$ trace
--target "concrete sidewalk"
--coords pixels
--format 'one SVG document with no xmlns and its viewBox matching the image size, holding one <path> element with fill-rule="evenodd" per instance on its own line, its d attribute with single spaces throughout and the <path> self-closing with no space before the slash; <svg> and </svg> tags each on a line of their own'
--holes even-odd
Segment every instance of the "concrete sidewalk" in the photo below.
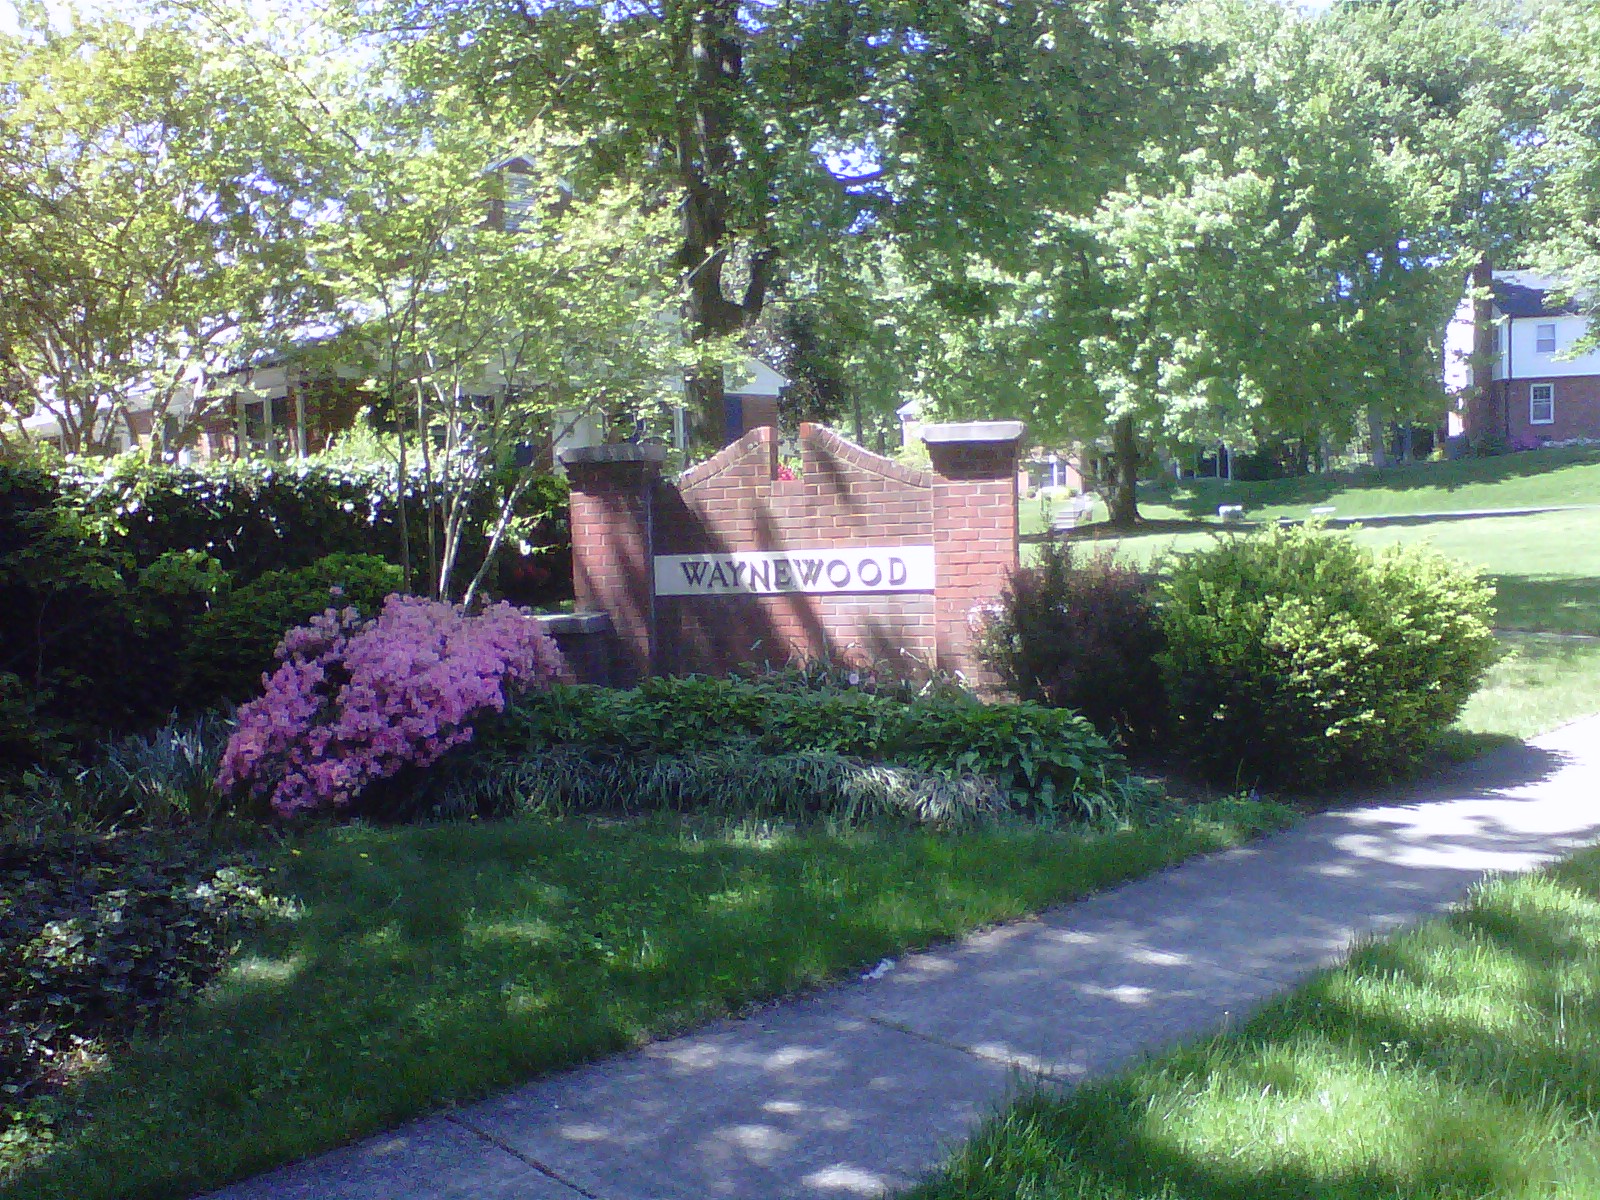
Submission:
<svg viewBox="0 0 1600 1200">
<path fill-rule="evenodd" d="M 1524 870 L 1600 837 L 1600 716 L 1476 762 L 1421 790 L 1362 808 L 1325 814 L 1240 850 L 1198 860 L 1030 920 L 987 931 L 939 951 L 909 957 L 879 979 L 849 984 L 523 1087 L 497 1099 L 420 1120 L 399 1130 L 216 1193 L 217 1200 L 468 1200 L 763 1200 L 873 1196 L 914 1182 L 1022 1084 L 1040 1078 L 1070 1083 L 1183 1040 L 1220 1030 L 1316 968 L 1339 960 L 1354 940 L 1449 908 L 1486 872 Z"/>
</svg>

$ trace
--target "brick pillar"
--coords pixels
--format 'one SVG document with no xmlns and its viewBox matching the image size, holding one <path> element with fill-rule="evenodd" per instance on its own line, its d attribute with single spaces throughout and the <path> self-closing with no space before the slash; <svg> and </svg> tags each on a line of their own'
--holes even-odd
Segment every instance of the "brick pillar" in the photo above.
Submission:
<svg viewBox="0 0 1600 1200">
<path fill-rule="evenodd" d="M 996 602 L 1019 558 L 1016 471 L 1024 424 L 1018 421 L 926 425 L 920 432 L 928 447 L 934 472 L 933 503 L 933 541 L 935 552 L 935 619 L 938 665 L 945 670 L 959 670 L 974 680 L 993 681 L 974 655 L 970 615 L 975 607 Z"/>
<path fill-rule="evenodd" d="M 653 492 L 666 451 L 661 445 L 618 444 L 569 449 L 560 455 L 571 482 L 571 521 L 576 609 L 580 612 L 602 612 L 608 615 L 615 635 L 616 684 L 629 687 L 652 671 L 655 627 L 653 571 Z"/>
</svg>

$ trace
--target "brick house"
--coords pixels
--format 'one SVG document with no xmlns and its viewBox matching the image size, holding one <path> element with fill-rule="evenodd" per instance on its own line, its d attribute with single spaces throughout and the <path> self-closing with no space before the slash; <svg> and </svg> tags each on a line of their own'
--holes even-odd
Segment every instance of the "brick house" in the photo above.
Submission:
<svg viewBox="0 0 1600 1200">
<path fill-rule="evenodd" d="M 1496 271 L 1493 275 L 1491 315 L 1494 352 L 1489 401 L 1484 410 L 1493 427 L 1482 431 L 1469 429 L 1460 399 L 1472 384 L 1470 358 L 1473 341 L 1472 299 L 1464 299 L 1446 333 L 1445 387 L 1457 399 L 1449 420 L 1450 434 L 1499 435 L 1514 447 L 1530 448 L 1538 444 L 1583 439 L 1600 440 L 1600 348 L 1574 352 L 1590 331 L 1590 322 L 1573 304 L 1556 299 L 1557 281 L 1525 271 Z"/>
</svg>

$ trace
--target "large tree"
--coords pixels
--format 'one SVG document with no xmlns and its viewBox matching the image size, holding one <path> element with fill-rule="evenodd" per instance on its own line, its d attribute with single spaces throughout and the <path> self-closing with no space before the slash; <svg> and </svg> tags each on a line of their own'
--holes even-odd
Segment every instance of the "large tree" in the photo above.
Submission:
<svg viewBox="0 0 1600 1200">
<path fill-rule="evenodd" d="M 1575 298 L 1592 318 L 1591 337 L 1600 337 L 1600 9 L 1582 0 L 1556 0 L 1540 9 L 1529 38 L 1533 72 L 1543 83 L 1541 93 L 1549 105 L 1541 139 L 1525 144 L 1525 156 L 1546 182 L 1539 199 L 1539 264 L 1567 282 Z"/>
<path fill-rule="evenodd" d="M 158 19 L 136 26 L 113 20 L 85 22 L 63 31 L 45 20 L 0 39 L 0 194 L 5 197 L 0 237 L 0 372 L 8 379 L 3 398 L 13 420 L 42 410 L 55 418 L 66 450 L 103 450 L 124 438 L 158 440 L 202 414 L 176 402 L 209 374 L 300 315 L 305 221 L 317 207 L 321 168 L 286 118 L 305 98 L 274 75 L 185 23 Z"/>
<path fill-rule="evenodd" d="M 1146 448 L 1289 437 L 1340 444 L 1355 436 L 1373 412 L 1390 421 L 1418 417 L 1437 403 L 1438 335 L 1460 289 L 1466 214 L 1450 149 L 1396 131 L 1416 105 L 1412 93 L 1369 67 L 1330 18 L 1311 18 L 1268 0 L 1199 0 L 1174 11 L 1161 30 L 1180 61 L 1192 65 L 1184 86 L 1167 90 L 1174 117 L 1140 146 L 1136 166 L 1089 215 L 1055 212 L 1028 245 L 1034 262 L 1028 271 L 990 261 L 1004 303 L 957 342 L 978 376 L 1000 368 L 1010 374 L 976 390 L 1004 398 L 1041 429 L 1084 440 L 1102 439 L 1113 473 L 1105 488 L 1114 521 L 1137 520 L 1135 484 Z"/>
<path fill-rule="evenodd" d="M 1514 0 L 1392 0 L 1386 3 L 1337 3 L 1321 24 L 1326 38 L 1338 46 L 1353 75 L 1380 86 L 1382 103 L 1368 110 L 1369 133 L 1402 150 L 1412 161 L 1412 174 L 1427 191 L 1432 210 L 1424 236 L 1431 244 L 1432 262 L 1459 280 L 1470 276 L 1475 304 L 1472 385 L 1464 398 L 1466 426 L 1478 440 L 1498 425 L 1488 413 L 1493 356 L 1490 283 L 1493 269 L 1522 259 L 1530 239 L 1541 167 L 1528 151 L 1549 141 L 1544 125 L 1552 90 L 1528 37 L 1528 7 Z M 1573 41 L 1572 55 L 1581 55 L 1581 41 Z"/>
<path fill-rule="evenodd" d="M 788 274 L 826 283 L 838 272 L 811 270 L 850 241 L 893 236 L 919 265 L 959 278 L 973 246 L 1005 254 L 1025 247 L 1036 211 L 1092 207 L 1134 144 L 1142 81 L 1161 70 L 1144 41 L 1152 0 L 1022 0 L 819 0 L 622 0 L 618 3 L 589 0 L 404 0 L 360 7 L 362 21 L 406 45 L 417 81 L 468 80 L 486 105 L 516 104 L 525 118 L 589 139 L 588 173 L 645 185 L 678 216 L 675 262 L 682 275 L 682 311 L 692 340 L 707 345 L 750 328 Z M 692 383 L 707 424 L 720 412 L 721 368 L 710 361 Z"/>
</svg>

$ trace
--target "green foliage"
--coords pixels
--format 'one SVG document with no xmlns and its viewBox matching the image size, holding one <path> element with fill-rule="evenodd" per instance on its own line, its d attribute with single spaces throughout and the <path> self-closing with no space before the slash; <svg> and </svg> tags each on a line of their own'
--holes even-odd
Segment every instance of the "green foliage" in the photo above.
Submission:
<svg viewBox="0 0 1600 1200">
<path fill-rule="evenodd" d="M 326 166 L 302 136 L 315 100 L 291 75 L 249 60 L 231 19 L 193 20 L 153 12 L 125 21 L 95 13 L 64 25 L 31 8 L 17 11 L 18 30 L 0 33 L 0 126 L 16 132 L 0 152 L 6 184 L 0 211 L 0 356 L 7 373 L 0 406 L 14 416 L 43 411 L 54 417 L 64 449 L 104 452 L 130 427 L 134 411 L 176 433 L 205 414 L 181 395 L 187 382 L 230 366 L 238 353 L 300 323 L 318 274 L 308 269 L 306 225 L 329 206 Z"/>
<path fill-rule="evenodd" d="M 692 677 L 651 679 L 631 693 L 586 687 L 561 687 L 520 701 L 479 737 L 487 753 L 511 757 L 569 746 L 616 756 L 679 757 L 727 751 L 779 756 L 820 753 L 914 768 L 953 780 L 989 779 L 1014 811 L 1073 819 L 1097 819 L 1120 812 L 1129 797 L 1119 790 L 1127 777 L 1121 760 L 1089 724 L 1076 714 L 1028 703 L 986 706 L 969 699 L 930 698 L 902 701 L 860 692 L 817 692 L 770 689 L 748 681 Z"/>
<path fill-rule="evenodd" d="M 302 568 L 269 572 L 235 591 L 196 620 L 178 656 L 184 696 L 194 706 L 208 706 L 221 701 L 241 702 L 260 692 L 263 674 L 275 666 L 274 652 L 287 630 L 299 626 L 329 608 L 355 607 L 364 617 L 376 616 L 385 597 L 401 589 L 401 570 L 375 555 L 333 554 Z"/>
<path fill-rule="evenodd" d="M 721 746 L 691 755 L 642 755 L 613 749 L 601 751 L 580 747 L 560 747 L 509 758 L 481 755 L 470 757 L 420 794 L 427 815 L 447 817 L 585 813 L 702 813 L 739 818 L 796 820 L 823 817 L 851 825 L 883 819 L 951 827 L 1004 813 L 1008 803 L 992 780 L 970 774 L 954 776 L 921 769 L 869 762 L 821 749 L 772 754 L 741 746 Z"/>
<path fill-rule="evenodd" d="M 1426 550 L 1399 547 L 1376 557 L 1345 537 L 1310 528 L 1273 529 L 1174 560 L 1161 590 L 1162 624 L 1168 646 L 1160 657 L 1170 696 L 1176 742 L 1193 763 L 1217 780 L 1314 789 L 1355 780 L 1392 777 L 1410 769 L 1459 713 L 1497 655 L 1491 630 L 1492 590 L 1474 572 Z"/>
<path fill-rule="evenodd" d="M 329 587 L 339 585 L 366 611 L 375 611 L 382 594 L 399 589 L 399 572 L 382 564 L 400 558 L 398 476 L 392 468 L 308 460 L 291 464 L 250 461 L 181 468 L 129 456 L 106 463 L 0 464 L 0 609 L 9 615 L 0 628 L 0 691 L 0 771 L 42 761 L 63 744 L 152 726 L 180 703 L 202 706 L 249 695 L 284 629 L 327 607 Z M 503 561 L 502 583 L 519 602 L 552 601 L 570 591 L 570 560 L 566 484 L 535 476 L 506 515 L 520 552 Z M 476 571 L 497 513 L 495 483 L 486 482 L 474 495 L 461 547 L 465 565 Z M 403 489 L 417 539 L 436 493 L 414 472 Z"/>
<path fill-rule="evenodd" d="M 217 862 L 213 853 L 146 837 L 68 835 L 37 842 L 0 843 L 0 1034 L 0 1142 L 21 1105 L 53 1075 L 58 1082 L 73 1071 L 76 1057 L 151 1024 L 217 973 L 232 949 L 243 919 L 262 902 L 251 870 Z"/>
<path fill-rule="evenodd" d="M 1132 743 L 1149 742 L 1162 732 L 1166 723 L 1164 690 L 1156 657 L 1162 647 L 1161 629 L 1150 597 L 1151 581 L 1138 571 L 1118 564 L 1110 554 L 1081 559 L 1068 542 L 1044 542 L 1034 565 L 1014 571 L 980 642 L 980 653 L 1011 691 L 1022 699 L 1078 711 L 1106 736 L 1122 735 Z"/>
<path fill-rule="evenodd" d="M 67 757 L 71 747 L 61 746 L 52 757 L 38 756 L 26 771 L 19 769 L 0 791 L 0 824 L 20 837 L 24 830 L 41 836 L 66 830 L 111 830 L 185 827 L 200 829 L 233 811 L 218 791 L 215 782 L 221 755 L 233 727 L 232 718 L 211 712 L 172 720 L 150 732 L 130 735 L 82 749 L 77 761 Z"/>
<path fill-rule="evenodd" d="M 0 781 L 34 765 L 59 758 L 68 745 L 58 736 L 53 723 L 41 711 L 39 693 L 13 672 L 0 672 Z"/>
<path fill-rule="evenodd" d="M 790 692 L 859 693 L 908 701 L 927 698 L 972 699 L 975 695 L 960 675 L 915 663 L 909 671 L 904 661 L 844 659 L 825 654 L 807 657 L 795 656 L 781 666 L 768 663 L 744 666 L 735 670 L 734 677 L 758 684 L 766 691 Z"/>
<path fill-rule="evenodd" d="M 0 673 L 16 677 L 27 696 L 12 688 L 18 702 L 31 706 L 48 738 L 82 739 L 103 731 L 121 732 L 154 722 L 172 708 L 176 695 L 172 656 L 176 640 L 225 582 L 220 567 L 201 550 L 158 551 L 142 564 L 123 548 L 106 543 L 99 524 L 77 507 L 62 500 L 55 480 L 36 468 L 0 468 L 0 609 L 8 617 L 0 626 Z"/>
<path fill-rule="evenodd" d="M 223 812 L 223 802 L 216 786 L 218 764 L 233 726 L 232 720 L 209 712 L 194 718 L 173 721 L 148 734 L 134 735 L 106 744 L 95 758 L 71 779 L 68 790 L 76 799 L 73 810 L 98 825 L 119 824 L 141 827 L 163 827 L 207 822 Z"/>
<path fill-rule="evenodd" d="M 105 464 L 75 463 L 59 471 L 59 487 L 65 503 L 82 516 L 103 544 L 128 554 L 139 565 L 149 564 L 170 550 L 201 550 L 215 557 L 237 582 L 247 583 L 270 571 L 304 566 L 334 553 L 374 553 L 398 562 L 398 476 L 392 467 L 305 460 L 287 464 L 248 459 L 181 468 L 130 455 Z M 427 497 L 421 479 L 407 479 L 406 502 L 420 508 Z"/>
<path fill-rule="evenodd" d="M 942 704 L 908 705 L 885 757 L 957 778 L 971 774 L 994 781 L 1016 810 L 1070 820 L 1105 821 L 1127 818 L 1136 792 L 1130 789 L 1122 761 L 1085 720 L 1076 713 L 1023 702 L 1014 704 Z"/>
</svg>

